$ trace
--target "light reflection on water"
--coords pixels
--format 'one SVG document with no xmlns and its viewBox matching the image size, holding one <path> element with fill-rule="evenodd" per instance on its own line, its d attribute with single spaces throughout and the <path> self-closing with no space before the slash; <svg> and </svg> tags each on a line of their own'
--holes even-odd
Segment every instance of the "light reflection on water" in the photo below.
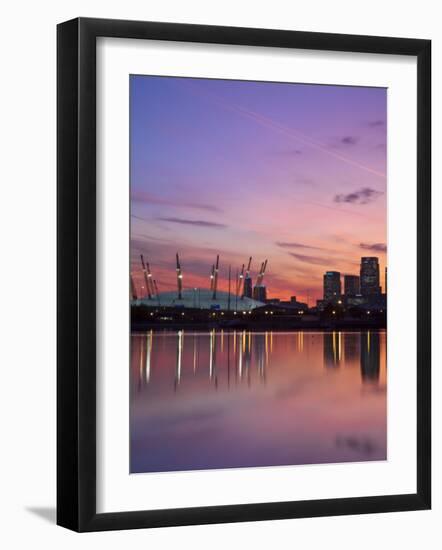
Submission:
<svg viewBox="0 0 442 550">
<path fill-rule="evenodd" d="M 346 332 L 231 332 L 214 330 L 205 332 L 191 332 L 187 331 L 134 333 L 131 338 L 131 472 L 147 472 L 362 461 L 386 459 L 386 331 Z"/>
</svg>

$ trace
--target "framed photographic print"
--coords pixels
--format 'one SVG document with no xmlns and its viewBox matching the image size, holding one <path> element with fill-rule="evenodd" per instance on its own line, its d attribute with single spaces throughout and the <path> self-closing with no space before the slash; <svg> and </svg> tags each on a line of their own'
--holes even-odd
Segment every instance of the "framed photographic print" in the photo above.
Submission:
<svg viewBox="0 0 442 550">
<path fill-rule="evenodd" d="M 120 529 L 427 509 L 431 507 L 430 388 L 430 42 L 426 40 L 78 18 L 58 25 L 58 524 L 77 531 Z"/>
</svg>

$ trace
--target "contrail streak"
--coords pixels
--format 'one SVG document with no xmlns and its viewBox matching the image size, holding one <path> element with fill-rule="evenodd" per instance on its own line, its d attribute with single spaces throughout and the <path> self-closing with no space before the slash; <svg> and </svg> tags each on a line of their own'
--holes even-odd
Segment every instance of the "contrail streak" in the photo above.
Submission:
<svg viewBox="0 0 442 550">
<path fill-rule="evenodd" d="M 285 126 L 259 113 L 225 101 L 217 97 L 211 93 L 198 91 L 194 89 L 190 92 L 204 97 L 228 110 L 235 112 L 254 121 L 263 126 L 285 135 L 290 138 L 298 141 L 306 145 L 321 151 L 326 154 L 351 165 L 384 179 L 386 178 L 386 174 L 383 173 L 363 164 L 353 160 L 329 148 L 324 144 L 307 136 L 297 130 Z"/>
</svg>

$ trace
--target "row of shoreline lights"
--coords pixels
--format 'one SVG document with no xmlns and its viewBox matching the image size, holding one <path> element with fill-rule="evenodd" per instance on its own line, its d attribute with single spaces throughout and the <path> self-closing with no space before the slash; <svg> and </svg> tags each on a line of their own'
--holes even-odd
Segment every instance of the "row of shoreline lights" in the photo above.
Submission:
<svg viewBox="0 0 442 550">
<path fill-rule="evenodd" d="M 251 315 L 252 311 L 243 311 L 242 314 L 244 315 L 248 314 Z M 273 314 L 275 313 L 272 311 L 265 311 L 266 316 L 268 314 L 274 315 Z M 223 316 L 225 314 L 222 310 L 219 314 Z M 216 316 L 217 312 L 212 312 L 212 316 Z M 236 310 L 232 313 L 235 315 L 239 314 L 238 313 Z M 154 316 L 154 312 L 150 312 L 150 316 Z M 181 315 L 184 316 L 185 316 L 185 312 L 182 312 Z M 302 313 L 304 312 L 300 312 L 298 313 Z"/>
</svg>

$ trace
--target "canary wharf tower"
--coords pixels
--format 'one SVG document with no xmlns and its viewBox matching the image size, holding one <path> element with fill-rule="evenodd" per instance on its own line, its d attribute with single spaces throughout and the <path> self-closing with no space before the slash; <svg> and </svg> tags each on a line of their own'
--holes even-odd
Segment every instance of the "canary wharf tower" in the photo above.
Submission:
<svg viewBox="0 0 442 550">
<path fill-rule="evenodd" d="M 365 296 L 379 295 L 381 293 L 379 269 L 379 262 L 377 257 L 361 257 L 360 274 L 360 290 L 362 295 Z"/>
</svg>

